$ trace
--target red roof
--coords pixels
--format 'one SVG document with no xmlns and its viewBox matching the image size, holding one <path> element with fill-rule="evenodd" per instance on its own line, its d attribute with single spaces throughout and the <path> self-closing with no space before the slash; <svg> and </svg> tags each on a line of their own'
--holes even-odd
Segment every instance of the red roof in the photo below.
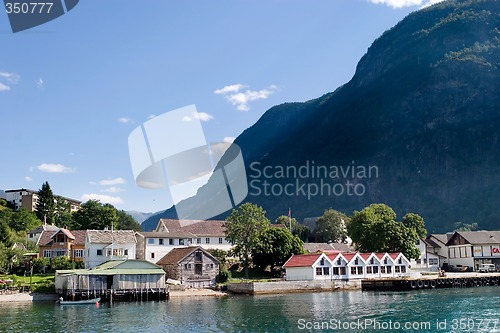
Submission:
<svg viewBox="0 0 500 333">
<path fill-rule="evenodd" d="M 399 255 L 402 253 L 399 252 L 395 252 L 397 253 L 388 253 L 390 257 L 394 260 L 396 260 Z"/>
<path fill-rule="evenodd" d="M 282 266 L 285 267 L 309 267 L 313 265 L 318 259 L 318 258 L 322 256 L 322 253 L 314 253 L 312 254 L 291 255 L 293 256 Z"/>
<path fill-rule="evenodd" d="M 359 254 L 363 259 L 366 262 L 372 254 L 373 253 L 359 253 Z"/>
</svg>

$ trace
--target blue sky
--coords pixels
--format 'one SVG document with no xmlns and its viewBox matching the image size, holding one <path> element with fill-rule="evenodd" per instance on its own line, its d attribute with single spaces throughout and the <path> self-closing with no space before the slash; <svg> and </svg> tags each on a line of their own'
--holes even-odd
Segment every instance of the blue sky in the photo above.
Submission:
<svg viewBox="0 0 500 333">
<path fill-rule="evenodd" d="M 411 12 L 434 1 L 414 0 L 284 0 L 223 1 L 82 0 L 74 9 L 56 20 L 23 32 L 12 34 L 5 12 L 0 12 L 0 130 L 2 138 L 2 157 L 0 167 L 0 189 L 27 188 L 37 190 L 47 180 L 56 194 L 85 201 L 92 198 L 111 203 L 120 209 L 148 212 L 167 209 L 172 203 L 168 190 L 149 190 L 136 187 L 130 164 L 127 139 L 132 130 L 154 116 L 194 103 L 199 113 L 207 141 L 215 142 L 230 140 L 255 123 L 266 110 L 277 104 L 312 99 L 334 90 L 353 76 L 357 62 L 376 38 Z"/>
</svg>

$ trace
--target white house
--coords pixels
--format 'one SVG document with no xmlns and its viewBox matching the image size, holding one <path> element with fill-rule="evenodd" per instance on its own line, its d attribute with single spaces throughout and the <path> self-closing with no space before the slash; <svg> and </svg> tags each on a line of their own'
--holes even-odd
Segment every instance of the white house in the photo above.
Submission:
<svg viewBox="0 0 500 333">
<path fill-rule="evenodd" d="M 495 264 L 498 268 L 500 265 L 500 231 L 468 231 L 470 232 L 457 231 L 451 236 L 446 245 L 448 249 L 448 261 L 450 265 L 457 266 L 459 265 L 471 267 L 476 271 L 481 264 Z"/>
<path fill-rule="evenodd" d="M 117 260 L 136 259 L 136 243 L 135 232 L 131 230 L 87 230 L 85 240 L 85 249 L 86 255 L 84 259 L 85 268 L 92 268 L 104 262 L 111 260 Z"/>
<path fill-rule="evenodd" d="M 419 259 L 411 259 L 410 262 L 412 268 L 421 268 L 425 269 L 434 267 L 437 268 L 441 267 L 443 261 L 446 257 L 439 254 L 441 250 L 441 246 L 433 240 L 429 238 L 426 239 L 422 238 L 418 240 L 416 245 L 420 253 Z"/>
<path fill-rule="evenodd" d="M 44 231 L 55 232 L 59 230 L 57 226 L 46 224 L 45 223 L 33 229 L 29 231 L 28 230 L 27 237 L 26 235 L 28 241 L 35 242 L 33 243 L 37 244 L 40 237 Z"/>
<path fill-rule="evenodd" d="M 406 276 L 409 272 L 409 260 L 401 253 L 344 253 L 335 251 L 333 252 L 322 252 L 298 255 L 293 255 L 283 266 L 286 271 L 286 280 L 346 280 L 367 278 L 392 277 Z"/>
<path fill-rule="evenodd" d="M 231 249 L 231 244 L 226 240 L 225 235 L 224 221 L 216 220 L 207 220 L 203 221 L 197 220 L 184 220 L 160 219 L 157 226 L 156 230 L 151 232 L 140 232 L 136 233 L 137 245 L 137 258 L 146 260 L 155 263 L 172 250 L 177 247 L 188 246 L 199 246 L 206 250 L 209 249 L 219 249 L 227 251 Z"/>
</svg>

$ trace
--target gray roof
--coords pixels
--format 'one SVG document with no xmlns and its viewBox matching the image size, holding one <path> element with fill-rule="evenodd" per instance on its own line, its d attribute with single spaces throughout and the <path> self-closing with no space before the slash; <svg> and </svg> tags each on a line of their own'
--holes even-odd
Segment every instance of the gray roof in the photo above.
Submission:
<svg viewBox="0 0 500 333">
<path fill-rule="evenodd" d="M 56 231 L 60 229 L 58 227 L 54 225 L 43 224 L 33 229 L 28 232 L 28 234 L 40 234 L 44 231 Z"/>
<path fill-rule="evenodd" d="M 471 244 L 500 244 L 500 231 L 460 231 L 455 233 L 458 234 Z"/>
<path fill-rule="evenodd" d="M 428 238 L 433 237 L 439 241 L 443 244 L 446 244 L 451 236 L 452 235 L 446 234 L 431 234 Z"/>
<path fill-rule="evenodd" d="M 164 219 L 160 219 L 157 227 L 155 232 L 184 233 L 190 233 L 199 237 L 203 236 L 212 237 L 225 237 L 225 226 L 224 228 L 225 221 L 221 220 L 186 220 Z"/>
<path fill-rule="evenodd" d="M 112 244 L 110 243 L 119 244 L 136 244 L 135 232 L 131 230 L 87 230 L 87 238 L 89 243 L 102 244 Z"/>
<path fill-rule="evenodd" d="M 320 251 L 330 251 L 334 250 L 344 252 L 354 252 L 353 248 L 347 244 L 343 243 L 304 243 L 303 247 L 307 251 L 311 253 L 314 253 Z"/>
<path fill-rule="evenodd" d="M 197 238 L 197 236 L 191 233 L 187 232 L 156 232 L 152 231 L 154 232 L 138 232 L 138 234 L 148 238 L 179 238 L 183 239 L 190 238 Z"/>
</svg>

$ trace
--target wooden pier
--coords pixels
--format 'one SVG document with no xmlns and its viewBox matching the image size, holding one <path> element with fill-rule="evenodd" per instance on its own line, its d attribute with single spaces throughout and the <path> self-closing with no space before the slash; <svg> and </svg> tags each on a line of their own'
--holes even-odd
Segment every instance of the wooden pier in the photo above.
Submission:
<svg viewBox="0 0 500 333">
<path fill-rule="evenodd" d="M 427 289 L 450 288 L 467 288 L 487 286 L 498 286 L 500 282 L 500 274 L 491 274 L 487 275 L 461 275 L 441 277 L 435 276 L 423 276 L 419 278 L 393 278 L 365 279 L 361 281 L 361 286 L 362 291 L 378 290 L 383 291 L 395 291 L 414 290 Z"/>
</svg>

